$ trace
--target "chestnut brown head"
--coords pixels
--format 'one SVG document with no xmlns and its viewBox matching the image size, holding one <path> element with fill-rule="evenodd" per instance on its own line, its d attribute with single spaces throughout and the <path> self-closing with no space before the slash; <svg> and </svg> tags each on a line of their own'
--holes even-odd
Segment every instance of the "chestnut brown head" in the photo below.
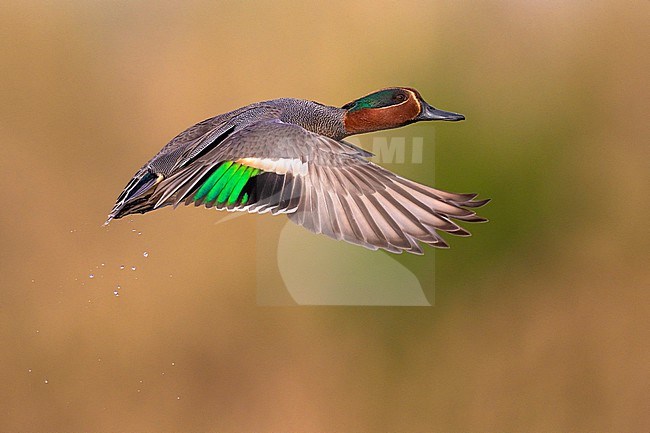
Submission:
<svg viewBox="0 0 650 433">
<path fill-rule="evenodd" d="M 454 121 L 465 120 L 463 115 L 436 109 L 424 101 L 417 90 L 404 87 L 394 87 L 380 90 L 348 103 L 341 107 L 346 110 L 344 121 L 346 131 L 349 135 L 380 130 L 395 128 L 419 121 L 433 120 Z"/>
</svg>

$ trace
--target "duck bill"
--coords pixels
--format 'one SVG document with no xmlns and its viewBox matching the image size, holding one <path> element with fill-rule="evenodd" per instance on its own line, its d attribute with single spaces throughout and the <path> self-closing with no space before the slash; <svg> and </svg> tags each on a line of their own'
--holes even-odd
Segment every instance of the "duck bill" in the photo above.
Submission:
<svg viewBox="0 0 650 433">
<path fill-rule="evenodd" d="M 465 119 L 464 115 L 452 112 L 445 111 L 437 109 L 422 101 L 422 111 L 415 120 L 420 121 L 431 121 L 435 120 L 448 121 L 460 121 Z"/>
</svg>

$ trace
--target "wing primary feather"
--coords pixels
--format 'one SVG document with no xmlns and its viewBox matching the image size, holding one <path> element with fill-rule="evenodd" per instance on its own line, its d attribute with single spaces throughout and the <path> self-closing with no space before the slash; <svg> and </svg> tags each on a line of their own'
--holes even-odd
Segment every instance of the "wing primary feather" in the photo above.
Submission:
<svg viewBox="0 0 650 433">
<path fill-rule="evenodd" d="M 258 202 L 259 207 L 255 212 L 262 213 L 266 213 L 276 204 L 278 197 L 277 190 L 283 180 L 281 175 L 278 175 L 274 173 L 266 173 L 266 175 L 260 190 L 260 199 Z"/>
<path fill-rule="evenodd" d="M 339 170 L 334 167 L 328 167 L 319 169 L 321 182 L 326 189 L 327 194 L 325 195 L 328 203 L 329 215 L 329 219 L 337 239 L 341 239 L 346 229 L 351 226 L 348 213 L 339 208 L 335 205 L 342 205 L 341 196 L 346 192 L 337 190 L 338 178 L 337 173 Z M 364 241 L 373 245 L 383 248 L 387 247 L 388 244 L 381 231 L 375 222 L 375 219 L 362 202 L 357 200 L 358 195 L 355 196 L 349 195 L 355 202 L 355 204 L 359 209 L 370 231 L 369 233 L 364 233 L 361 228 L 361 224 L 356 224 L 359 233 Z"/>
<path fill-rule="evenodd" d="M 396 220 L 397 215 L 393 216 L 379 203 L 374 195 L 362 197 L 368 211 L 373 217 L 373 221 L 376 225 L 382 237 L 389 244 L 397 248 L 410 250 L 414 248 L 414 242 L 409 234 Z"/>
<path fill-rule="evenodd" d="M 360 240 L 363 240 L 365 244 L 365 242 L 363 234 L 357 222 L 349 202 L 349 197 L 342 196 L 338 196 L 344 212 L 346 216 L 351 229 L 353 235 Z"/>
<path fill-rule="evenodd" d="M 287 205 L 290 198 L 291 191 L 292 185 L 292 174 L 288 172 L 282 176 L 282 184 L 279 190 L 276 194 L 278 200 L 270 210 L 273 215 L 276 215 L 285 211 Z"/>
<path fill-rule="evenodd" d="M 351 180 L 352 178 L 346 175 L 346 171 L 332 168 L 329 173 L 332 177 L 336 178 L 337 182 L 333 182 L 339 185 L 340 191 L 334 195 L 338 200 L 341 206 L 343 212 L 338 212 L 340 222 L 345 224 L 346 222 L 344 236 L 346 240 L 350 241 L 350 233 L 358 238 L 362 238 L 361 229 L 355 220 L 347 199 L 352 199 L 352 197 L 361 195 L 362 190 Z M 379 222 L 374 220 L 376 227 L 381 233 L 381 237 L 386 238 L 386 246 L 381 247 L 392 252 L 396 252 L 400 251 L 390 244 L 385 232 L 379 226 Z M 373 195 L 367 195 L 369 200 Z M 343 185 L 348 185 L 348 188 L 344 188 Z"/>
<path fill-rule="evenodd" d="M 353 196 L 352 198 L 360 212 L 362 218 L 358 221 L 364 232 L 364 236 L 368 242 L 378 247 L 386 249 L 393 248 L 383 236 L 381 231 L 375 222 L 373 217 L 368 210 L 361 198 L 362 196 Z"/>
<path fill-rule="evenodd" d="M 329 217 L 329 212 L 321 177 L 320 169 L 316 166 L 310 175 L 310 177 L 316 196 L 316 206 L 315 213 L 318 217 L 318 232 L 334 238 L 335 236 Z"/>
<path fill-rule="evenodd" d="M 380 214 L 381 218 L 387 225 L 383 231 L 386 238 L 390 243 L 398 247 L 407 249 L 412 248 L 416 245 L 411 239 L 411 235 L 416 235 L 402 224 L 398 223 L 396 219 L 400 214 L 397 211 L 394 216 L 381 204 L 375 195 L 371 195 L 366 198 Z M 423 227 L 423 234 L 427 233 Z"/>
<path fill-rule="evenodd" d="M 326 207 L 326 219 L 332 232 L 332 237 L 338 240 L 342 239 L 341 231 L 335 206 L 331 196 L 334 194 L 333 186 L 327 174 L 329 170 L 325 169 L 321 169 L 319 175 L 319 183 Z"/>
<path fill-rule="evenodd" d="M 295 212 L 300 204 L 301 198 L 303 180 L 302 182 L 302 176 L 294 176 L 293 179 L 289 200 L 286 207 L 286 213 Z"/>
<path fill-rule="evenodd" d="M 310 192 L 310 202 L 309 200 L 310 207 L 308 210 L 309 214 L 305 218 L 306 222 L 307 220 L 311 226 L 311 230 L 317 233 L 322 233 L 321 224 L 321 220 L 319 211 L 320 197 L 319 199 L 318 189 L 316 186 L 314 178 L 316 169 L 315 167 L 311 167 L 309 174 Z"/>
</svg>

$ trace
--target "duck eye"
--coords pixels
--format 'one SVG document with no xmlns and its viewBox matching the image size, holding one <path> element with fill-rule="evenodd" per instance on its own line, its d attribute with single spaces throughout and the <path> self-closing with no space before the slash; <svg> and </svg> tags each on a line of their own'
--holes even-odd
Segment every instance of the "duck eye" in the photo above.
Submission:
<svg viewBox="0 0 650 433">
<path fill-rule="evenodd" d="M 402 102 L 406 100 L 406 96 L 403 94 L 398 94 L 397 96 L 396 94 L 395 100 L 398 102 Z"/>
</svg>

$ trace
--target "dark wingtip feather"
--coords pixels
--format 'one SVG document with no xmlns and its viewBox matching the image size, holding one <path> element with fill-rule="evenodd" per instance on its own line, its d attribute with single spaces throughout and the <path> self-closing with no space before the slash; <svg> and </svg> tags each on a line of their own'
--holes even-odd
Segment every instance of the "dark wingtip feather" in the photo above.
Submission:
<svg viewBox="0 0 650 433">
<path fill-rule="evenodd" d="M 455 193 L 454 195 L 458 197 L 458 199 L 453 200 L 465 203 L 463 202 L 468 202 L 478 196 L 478 193 Z"/>
<path fill-rule="evenodd" d="M 471 236 L 471 233 L 468 231 L 464 229 L 459 227 L 459 228 L 455 230 L 447 231 L 446 232 L 453 235 L 463 237 L 467 237 Z"/>
<path fill-rule="evenodd" d="M 434 247 L 444 249 L 449 249 L 450 247 L 448 243 L 444 241 L 440 240 L 440 241 L 433 244 L 429 244 L 432 245 Z"/>
<path fill-rule="evenodd" d="M 475 208 L 481 207 L 487 204 L 487 203 L 491 201 L 491 199 L 486 199 L 478 200 L 474 201 L 470 201 L 462 203 L 462 206 L 466 207 Z"/>
<path fill-rule="evenodd" d="M 485 218 L 481 217 L 478 216 L 478 215 L 474 215 L 470 217 L 468 217 L 463 219 L 463 221 L 471 222 L 480 223 L 488 222 L 489 220 Z"/>
</svg>

